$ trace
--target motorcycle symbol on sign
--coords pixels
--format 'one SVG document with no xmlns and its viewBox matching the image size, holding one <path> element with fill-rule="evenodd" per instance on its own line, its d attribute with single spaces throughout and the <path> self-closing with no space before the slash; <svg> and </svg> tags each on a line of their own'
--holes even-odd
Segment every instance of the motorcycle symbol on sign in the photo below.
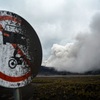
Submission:
<svg viewBox="0 0 100 100">
<path fill-rule="evenodd" d="M 24 57 L 26 57 L 24 55 L 19 57 L 18 55 L 17 57 L 18 53 L 18 49 L 19 51 L 17 44 L 20 44 L 26 46 L 26 39 L 24 35 L 13 32 L 8 31 L 4 30 L 4 29 L 0 23 L 0 30 L 2 33 L 3 39 L 3 43 L 5 46 L 7 42 L 8 43 L 15 44 L 16 47 L 14 51 L 13 55 L 8 62 L 9 67 L 12 69 L 13 69 L 18 65 L 22 65 L 23 63 L 25 67 L 25 65 Z"/>
</svg>

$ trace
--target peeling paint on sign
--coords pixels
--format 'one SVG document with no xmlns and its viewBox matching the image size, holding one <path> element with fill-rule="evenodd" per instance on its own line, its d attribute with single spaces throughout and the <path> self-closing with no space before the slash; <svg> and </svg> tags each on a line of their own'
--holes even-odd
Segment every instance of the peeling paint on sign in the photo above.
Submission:
<svg viewBox="0 0 100 100">
<path fill-rule="evenodd" d="M 32 81 L 33 77 L 35 77 L 36 76 L 41 65 L 42 55 L 42 51 L 40 42 L 38 37 L 36 33 L 29 23 L 26 21 L 21 17 L 11 12 L 5 11 L 0 11 L 0 85 L 5 87 L 14 88 L 22 87 L 28 84 Z"/>
</svg>

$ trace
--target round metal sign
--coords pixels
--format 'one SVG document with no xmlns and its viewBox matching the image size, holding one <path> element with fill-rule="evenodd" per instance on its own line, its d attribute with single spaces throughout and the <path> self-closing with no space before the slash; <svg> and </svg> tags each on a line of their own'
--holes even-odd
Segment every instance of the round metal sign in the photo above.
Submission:
<svg viewBox="0 0 100 100">
<path fill-rule="evenodd" d="M 24 19 L 18 15 L 14 13 L 6 11 L 0 11 L 0 86 L 11 88 L 15 88 L 22 87 L 28 84 L 32 81 L 33 77 L 35 77 L 37 74 L 41 65 L 42 57 L 42 50 L 40 42 L 38 37 L 36 33 L 30 24 Z"/>
</svg>

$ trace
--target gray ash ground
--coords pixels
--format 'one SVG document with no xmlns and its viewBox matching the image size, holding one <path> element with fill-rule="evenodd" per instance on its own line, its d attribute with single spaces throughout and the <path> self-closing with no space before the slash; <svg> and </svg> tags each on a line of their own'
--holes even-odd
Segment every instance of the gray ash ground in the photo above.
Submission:
<svg viewBox="0 0 100 100">
<path fill-rule="evenodd" d="M 28 85 L 24 87 L 20 88 L 21 96 L 22 100 L 32 100 L 34 89 L 31 83 L 30 85 Z M 14 100 L 14 89 L 4 88 L 5 87 L 0 87 L 0 100 Z"/>
</svg>

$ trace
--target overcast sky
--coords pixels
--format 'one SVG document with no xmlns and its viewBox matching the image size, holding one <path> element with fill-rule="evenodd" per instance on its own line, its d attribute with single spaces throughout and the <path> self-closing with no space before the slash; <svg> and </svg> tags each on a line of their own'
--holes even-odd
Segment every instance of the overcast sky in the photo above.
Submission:
<svg viewBox="0 0 100 100">
<path fill-rule="evenodd" d="M 43 53 L 43 61 L 44 61 L 50 57 L 51 53 L 51 48 L 54 47 L 54 44 L 58 44 L 59 45 L 64 46 L 68 43 L 72 43 L 74 42 L 74 38 L 80 33 L 81 34 L 83 34 L 90 31 L 90 24 L 93 19 L 93 16 L 100 11 L 100 0 L 0 0 L 0 8 L 1 10 L 5 10 L 13 12 L 21 16 L 29 22 L 33 27 L 37 33 L 40 39 L 42 45 Z"/>
</svg>

